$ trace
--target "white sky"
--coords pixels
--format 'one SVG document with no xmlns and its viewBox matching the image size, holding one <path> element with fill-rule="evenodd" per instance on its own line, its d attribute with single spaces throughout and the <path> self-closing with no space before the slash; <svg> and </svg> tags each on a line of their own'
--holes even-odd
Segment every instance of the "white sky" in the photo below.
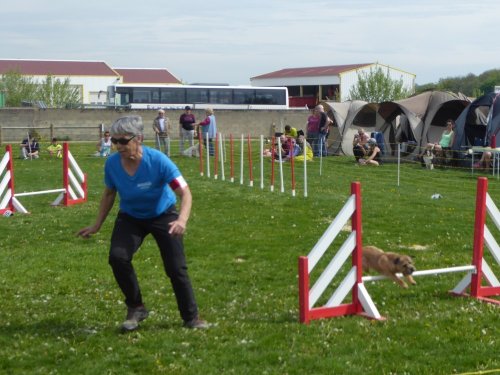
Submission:
<svg viewBox="0 0 500 375">
<path fill-rule="evenodd" d="M 72 1 L 68 0 L 0 0 L 0 58 L 104 61 L 112 67 L 131 68 L 166 68 L 175 76 L 185 82 L 248 84 L 250 77 L 286 68 L 379 62 L 416 74 L 418 84 L 436 82 L 441 78 L 479 74 L 487 70 L 500 68 L 500 45 L 498 41 L 500 14 L 500 0 L 423 0 L 417 1 L 395 0 L 192 0 L 188 1 L 170 0 L 99 0 Z"/>
</svg>

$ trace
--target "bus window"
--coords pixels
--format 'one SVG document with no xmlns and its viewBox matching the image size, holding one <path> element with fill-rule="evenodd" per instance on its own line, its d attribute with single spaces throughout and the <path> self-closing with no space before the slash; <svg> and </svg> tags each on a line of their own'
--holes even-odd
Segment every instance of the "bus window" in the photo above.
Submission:
<svg viewBox="0 0 500 375">
<path fill-rule="evenodd" d="M 161 96 L 161 100 L 160 101 L 161 103 L 165 103 L 180 104 L 188 102 L 187 100 L 186 102 L 186 89 L 184 88 L 173 87 L 171 88 L 162 88 L 160 92 Z"/>
<path fill-rule="evenodd" d="M 187 102 L 190 103 L 209 103 L 209 92 L 207 88 L 190 88 L 187 93 Z"/>
<path fill-rule="evenodd" d="M 254 101 L 255 94 L 255 90 L 243 89 L 234 89 L 233 96 L 233 104 L 252 104 Z"/>
<path fill-rule="evenodd" d="M 150 96 L 150 91 L 146 89 L 135 89 L 134 91 L 133 89 L 133 94 L 131 100 L 134 103 L 150 103 L 152 102 Z"/>
<path fill-rule="evenodd" d="M 276 90 L 272 90 L 258 89 L 260 90 L 256 90 L 256 97 L 255 104 L 283 104 L 285 103 L 284 92 Z"/>
<path fill-rule="evenodd" d="M 230 89 L 210 89 L 209 93 L 210 99 L 209 98 L 209 103 L 223 104 L 232 104 L 232 90 Z"/>
</svg>

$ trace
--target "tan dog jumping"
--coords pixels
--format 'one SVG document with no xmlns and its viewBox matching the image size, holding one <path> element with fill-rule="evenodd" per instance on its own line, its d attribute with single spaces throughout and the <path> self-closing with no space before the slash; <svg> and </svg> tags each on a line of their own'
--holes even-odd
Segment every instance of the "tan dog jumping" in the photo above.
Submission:
<svg viewBox="0 0 500 375">
<path fill-rule="evenodd" d="M 374 246 L 363 246 L 362 262 L 362 266 L 364 273 L 372 269 L 389 278 L 395 281 L 403 288 L 408 288 L 408 285 L 395 274 L 402 273 L 403 275 L 410 284 L 415 285 L 416 283 L 411 275 L 416 270 L 412 258 L 408 256 L 390 252 L 386 252 Z"/>
</svg>

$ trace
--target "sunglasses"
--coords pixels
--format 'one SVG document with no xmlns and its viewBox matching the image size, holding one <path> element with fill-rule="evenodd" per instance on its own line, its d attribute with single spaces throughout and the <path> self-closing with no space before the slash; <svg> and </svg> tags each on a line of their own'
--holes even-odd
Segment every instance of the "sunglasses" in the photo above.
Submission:
<svg viewBox="0 0 500 375">
<path fill-rule="evenodd" d="M 127 145 L 130 141 L 136 137 L 135 135 L 130 138 L 111 138 L 111 142 L 114 144 Z"/>
</svg>

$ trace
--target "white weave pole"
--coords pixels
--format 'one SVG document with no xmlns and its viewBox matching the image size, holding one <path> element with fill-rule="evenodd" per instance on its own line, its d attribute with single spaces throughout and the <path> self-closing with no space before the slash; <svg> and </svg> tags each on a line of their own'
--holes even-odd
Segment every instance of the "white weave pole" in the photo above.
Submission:
<svg viewBox="0 0 500 375">
<path fill-rule="evenodd" d="M 308 196 L 307 185 L 307 162 L 306 160 L 307 142 L 305 138 L 305 136 L 303 141 L 303 145 L 304 169 L 304 197 L 306 197 Z"/>
<path fill-rule="evenodd" d="M 264 159 L 263 155 L 264 149 L 264 136 L 262 135 L 260 135 L 260 185 L 261 189 L 264 189 Z"/>
<path fill-rule="evenodd" d="M 224 161 L 224 154 L 223 149 L 224 151 L 223 142 L 223 138 L 222 133 L 219 133 L 219 148 L 220 162 L 221 176 L 221 180 L 223 181 L 225 180 Z"/>
<path fill-rule="evenodd" d="M 279 158 L 280 176 L 280 190 L 283 194 L 284 190 L 283 169 L 283 165 L 281 149 L 282 149 L 281 139 L 279 136 L 278 141 L 278 152 Z"/>
<path fill-rule="evenodd" d="M 398 166 L 397 171 L 397 185 L 399 188 L 400 184 L 400 159 L 401 143 L 398 143 L 398 151 L 397 158 L 398 162 L 397 163 Z"/>
<path fill-rule="evenodd" d="M 28 149 L 29 151 L 30 159 L 32 162 L 33 156 L 32 158 L 31 142 L 30 136 L 29 132 L 27 132 L 28 142 Z"/>
<path fill-rule="evenodd" d="M 241 148 L 240 167 L 240 183 L 242 186 L 244 182 L 243 180 L 244 156 L 244 136 L 245 135 L 241 134 Z"/>
<path fill-rule="evenodd" d="M 210 155 L 209 148 L 210 150 L 209 139 L 209 135 L 207 131 L 206 136 L 206 151 L 207 163 L 206 161 L 207 169 L 207 177 L 210 178 Z"/>
<path fill-rule="evenodd" d="M 320 176 L 322 175 L 323 153 L 322 154 L 323 148 L 322 150 L 323 144 L 321 136 L 319 139 L 320 153 L 320 170 L 319 172 Z"/>
</svg>

